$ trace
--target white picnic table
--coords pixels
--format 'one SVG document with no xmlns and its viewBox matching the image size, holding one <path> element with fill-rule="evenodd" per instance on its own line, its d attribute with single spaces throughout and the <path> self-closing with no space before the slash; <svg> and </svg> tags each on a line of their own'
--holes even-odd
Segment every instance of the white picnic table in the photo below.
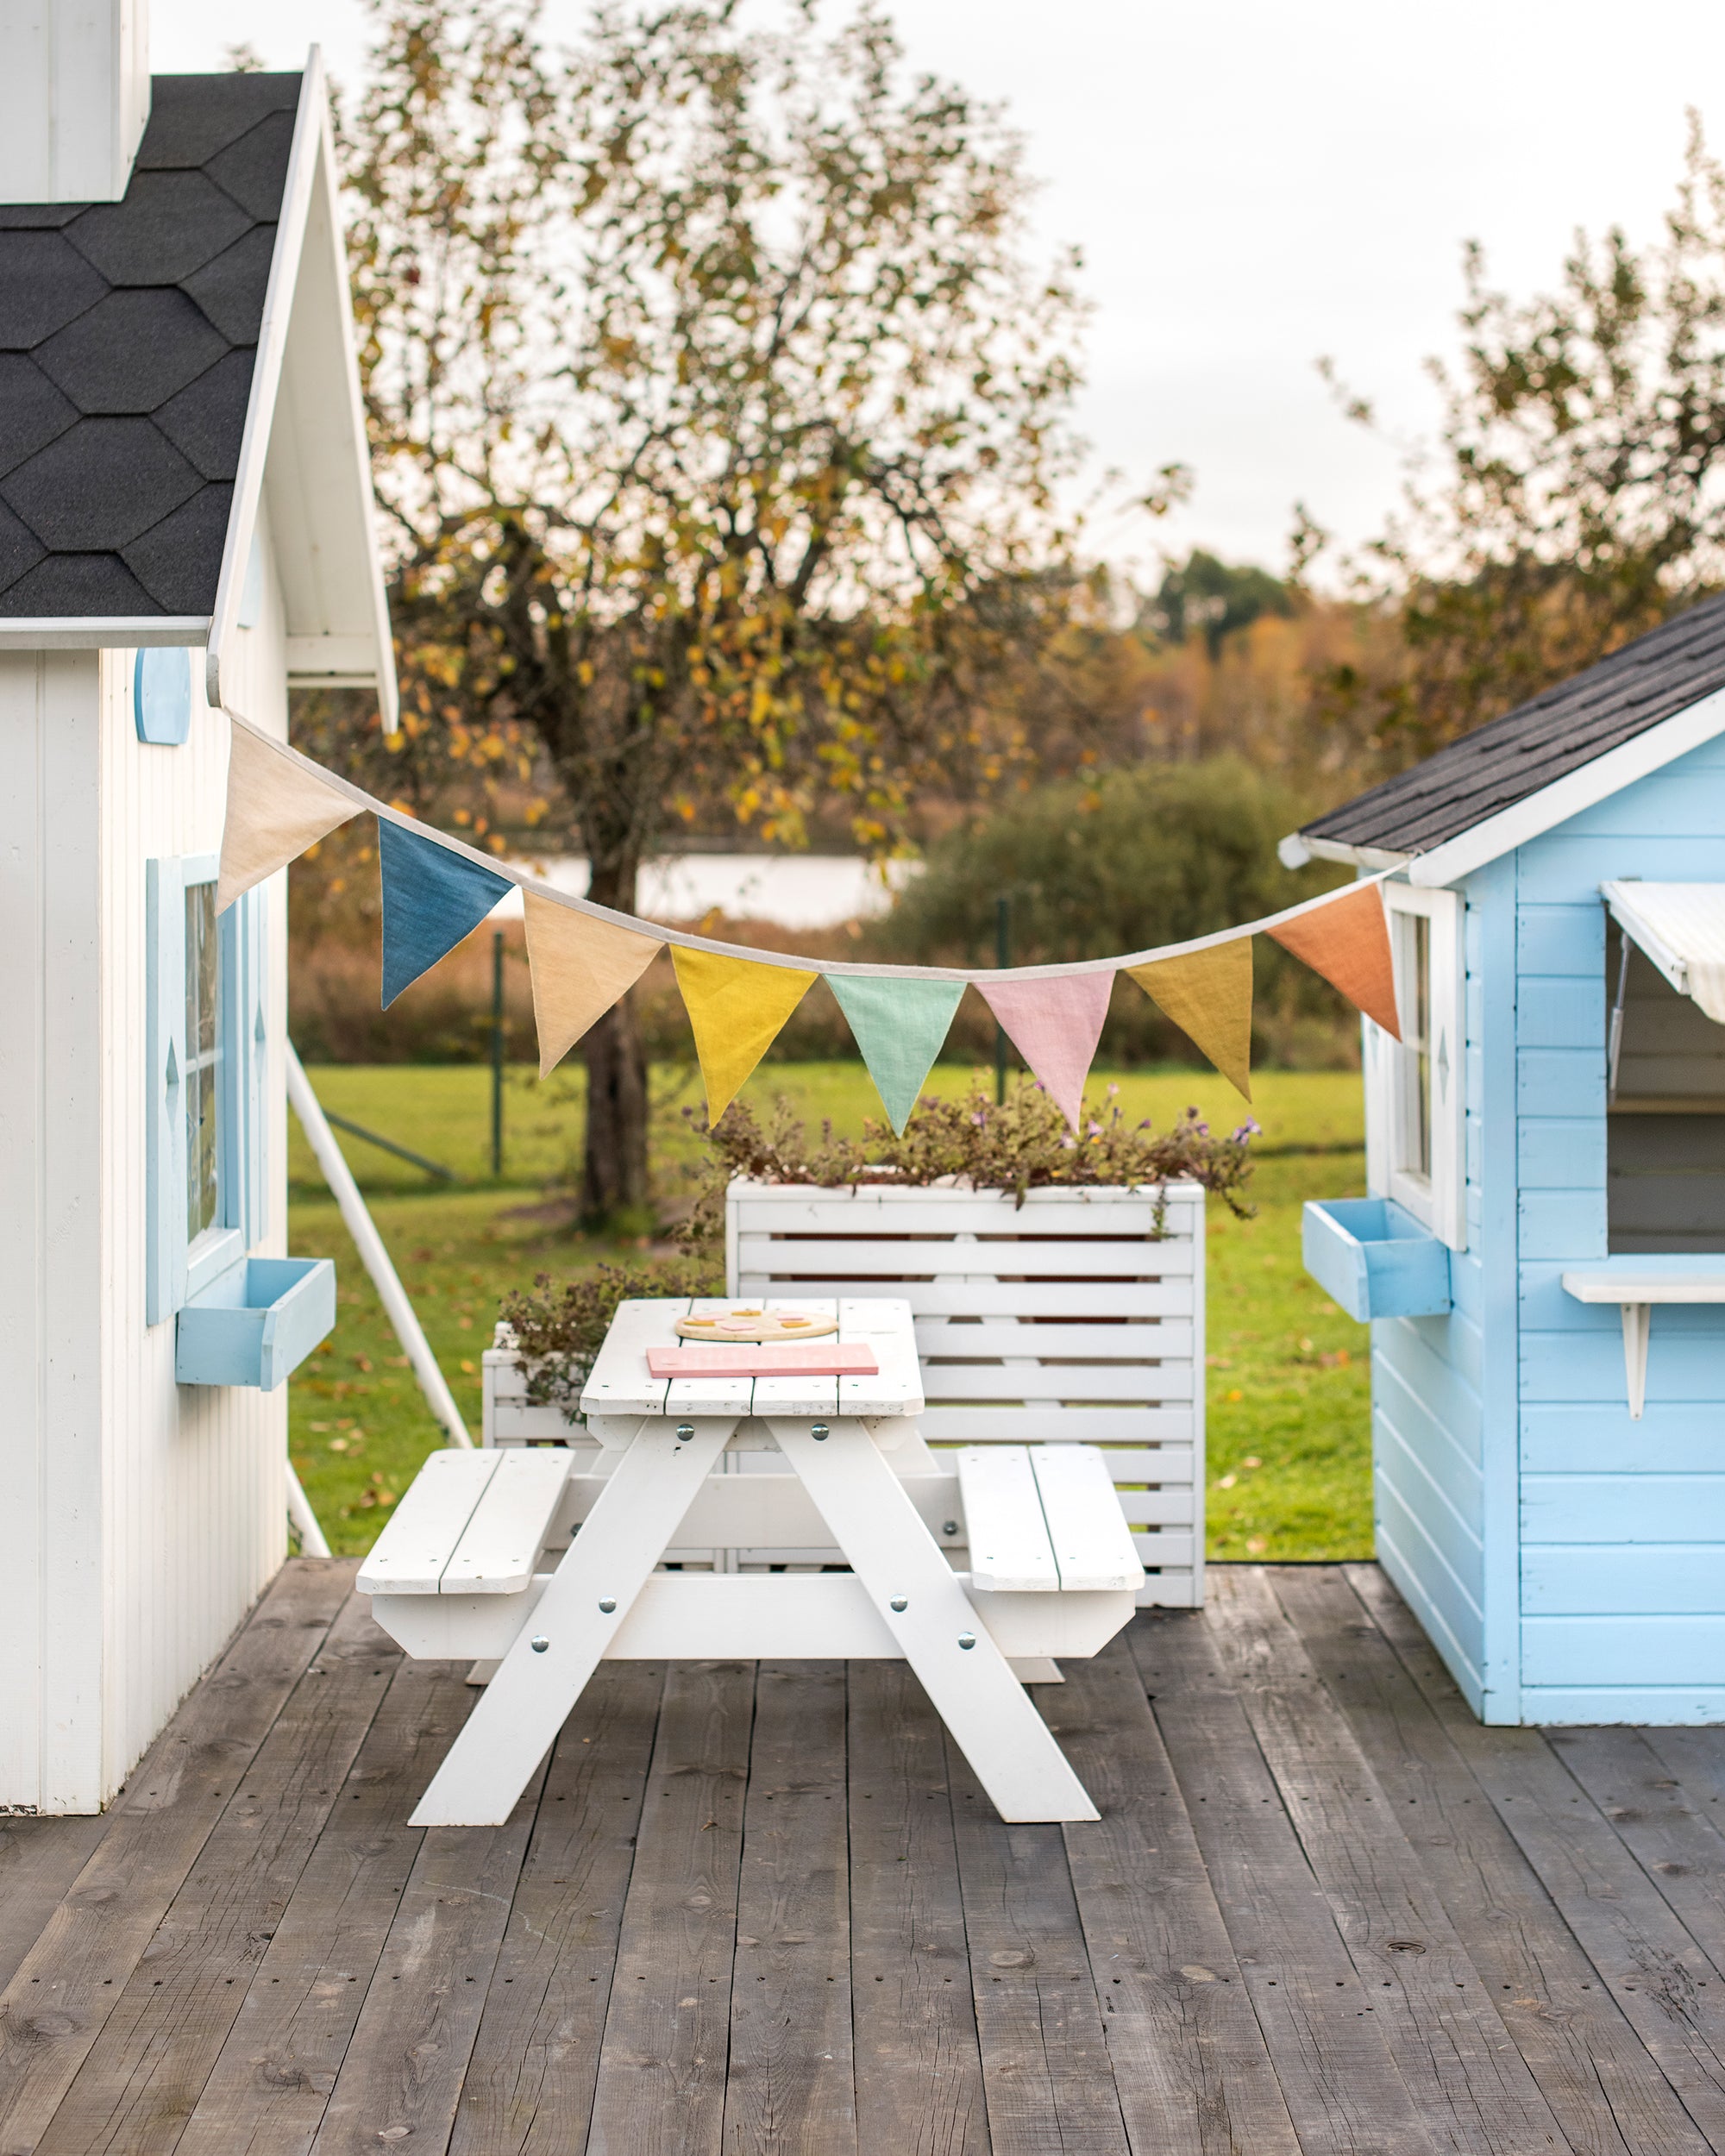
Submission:
<svg viewBox="0 0 1725 2156">
<path fill-rule="evenodd" d="M 879 1367 L 875 1376 L 653 1378 L 648 1349 L 678 1347 L 677 1319 L 733 1307 L 736 1299 L 633 1300 L 619 1306 L 580 1401 L 589 1436 L 601 1445 L 598 1473 L 574 1475 L 552 1451 L 432 1456 L 361 1572 L 379 1622 L 413 1651 L 495 1653 L 496 1670 L 414 1813 L 416 1827 L 504 1822 L 603 1658 L 778 1658 L 900 1656 L 910 1664 L 1002 1816 L 1009 1821 L 1093 1821 L 1098 1814 L 1012 1667 L 1057 1676 L 1051 1654 L 1093 1654 L 1129 1617 L 1144 1576 L 1101 1454 L 1086 1445 L 981 1447 L 942 1464 L 917 1430 L 924 1397 L 909 1302 L 900 1298 L 802 1299 L 775 1307 L 837 1315 L 839 1343 L 869 1346 Z M 668 1551 L 708 1535 L 717 1542 L 829 1541 L 850 1570 L 730 1574 L 659 1570 Z M 728 1447 L 777 1447 L 789 1474 L 715 1474 Z M 571 1517 L 580 1527 L 548 1576 L 535 1567 L 554 1520 Z M 968 1573 L 949 1559 L 958 1536 L 969 1554 Z"/>
</svg>

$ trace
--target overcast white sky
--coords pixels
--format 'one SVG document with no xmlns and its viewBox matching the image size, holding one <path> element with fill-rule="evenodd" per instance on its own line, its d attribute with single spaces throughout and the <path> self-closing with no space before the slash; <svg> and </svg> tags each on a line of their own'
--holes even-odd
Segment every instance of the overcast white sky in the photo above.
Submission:
<svg viewBox="0 0 1725 2156">
<path fill-rule="evenodd" d="M 1725 6 L 1711 0 L 1449 0 L 1440 9 L 1402 0 L 907 0 L 896 10 L 911 60 L 1007 103 L 1046 187 L 1039 213 L 1047 236 L 1082 248 L 1093 318 L 1082 420 L 1100 461 L 1142 480 L 1174 459 L 1195 468 L 1198 490 L 1177 523 L 1153 536 L 1143 523 L 1110 536 L 1117 554 L 1195 543 L 1280 568 L 1294 500 L 1347 539 L 1365 536 L 1395 500 L 1396 456 L 1340 419 L 1313 367 L 1327 353 L 1404 437 L 1427 428 L 1434 411 L 1421 361 L 1454 348 L 1460 241 L 1484 240 L 1498 279 L 1523 292 L 1552 282 L 1572 229 L 1622 222 L 1640 238 L 1654 234 L 1679 171 L 1685 105 L 1697 104 L 1725 147 Z M 298 66 L 313 40 L 348 81 L 362 71 L 367 17 L 356 0 L 153 0 L 153 65 L 162 72 L 221 66 L 228 46 L 247 41 L 273 66 Z M 573 22 L 578 0 L 556 0 L 551 20 Z"/>
</svg>

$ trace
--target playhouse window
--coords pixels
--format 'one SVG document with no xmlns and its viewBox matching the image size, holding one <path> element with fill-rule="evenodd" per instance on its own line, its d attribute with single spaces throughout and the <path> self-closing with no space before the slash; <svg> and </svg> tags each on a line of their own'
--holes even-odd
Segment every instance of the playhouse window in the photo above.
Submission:
<svg viewBox="0 0 1725 2156">
<path fill-rule="evenodd" d="M 1458 893 L 1389 882 L 1383 886 L 1396 972 L 1400 1042 L 1367 1020 L 1364 1028 L 1369 1185 L 1374 1194 L 1390 1197 L 1452 1249 L 1465 1248 L 1462 907 Z"/>
<path fill-rule="evenodd" d="M 216 908 L 217 864 L 213 856 L 152 860 L 147 863 L 147 1012 L 146 1300 L 147 1322 L 161 1322 L 244 1257 L 266 1232 L 266 893 L 250 892 L 218 916 Z"/>
</svg>

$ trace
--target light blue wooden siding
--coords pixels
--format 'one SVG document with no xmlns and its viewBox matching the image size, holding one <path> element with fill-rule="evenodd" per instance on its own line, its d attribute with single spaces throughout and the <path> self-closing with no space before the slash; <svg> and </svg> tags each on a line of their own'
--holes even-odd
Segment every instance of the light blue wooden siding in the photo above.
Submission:
<svg viewBox="0 0 1725 2156">
<path fill-rule="evenodd" d="M 1380 1321 L 1372 1326 L 1375 1514 L 1378 1557 L 1432 1637 L 1474 1709 L 1493 1720 L 1515 1720 L 1520 1646 L 1513 1620 L 1515 1504 L 1513 1445 L 1507 1476 L 1487 1438 L 1492 1423 L 1513 1429 L 1515 1407 L 1513 1334 L 1487 1316 L 1514 1307 L 1515 1116 L 1513 1030 L 1515 976 L 1513 865 L 1505 861 L 1470 880 L 1464 934 L 1468 1249 L 1451 1257 L 1452 1309 L 1446 1317 Z M 1503 1621 L 1506 1551 L 1512 1622 Z"/>
<path fill-rule="evenodd" d="M 1607 1255 L 1604 922 L 1596 887 L 1608 877 L 1725 881 L 1725 744 L 1713 743 L 1520 849 L 1515 860 L 1515 1131 L 1517 1238 L 1519 1578 L 1514 1584 L 1521 1647 L 1521 1719 L 1531 1722 L 1725 1720 L 1725 1310 L 1659 1308 L 1653 1316 L 1645 1418 L 1628 1417 L 1620 1319 L 1615 1307 L 1580 1306 L 1561 1290 L 1564 1266 Z"/>
</svg>

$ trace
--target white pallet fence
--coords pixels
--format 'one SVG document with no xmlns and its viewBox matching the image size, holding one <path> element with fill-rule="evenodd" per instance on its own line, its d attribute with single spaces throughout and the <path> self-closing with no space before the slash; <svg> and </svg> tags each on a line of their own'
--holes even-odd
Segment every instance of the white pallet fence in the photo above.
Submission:
<svg viewBox="0 0 1725 2156">
<path fill-rule="evenodd" d="M 1204 1192 L 1198 1183 L 1172 1182 L 1163 1189 L 1100 1187 L 1032 1189 L 1019 1206 L 1010 1193 L 866 1187 L 833 1190 L 737 1181 L 727 1196 L 727 1289 L 734 1296 L 889 1294 L 911 1300 L 927 1403 L 920 1429 L 932 1447 L 1079 1441 L 1101 1448 L 1147 1577 L 1140 1607 L 1197 1607 L 1203 1595 L 1204 1388 Z"/>
</svg>

